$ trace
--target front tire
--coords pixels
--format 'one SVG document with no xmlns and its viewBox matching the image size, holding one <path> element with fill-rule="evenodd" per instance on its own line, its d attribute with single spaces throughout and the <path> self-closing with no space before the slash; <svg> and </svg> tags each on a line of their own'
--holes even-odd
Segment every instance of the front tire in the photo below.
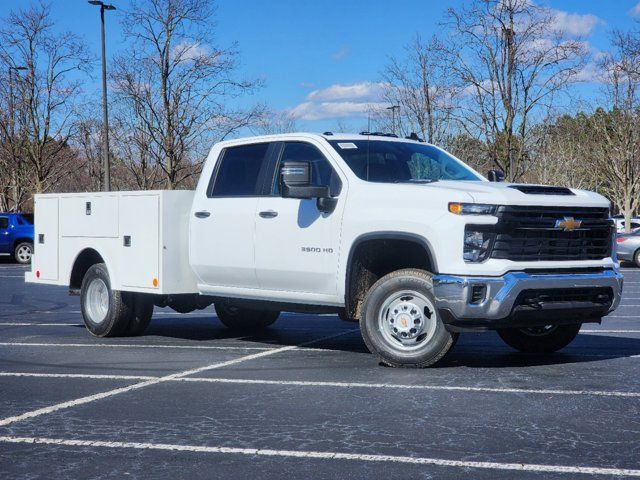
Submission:
<svg viewBox="0 0 640 480">
<path fill-rule="evenodd" d="M 636 266 L 636 267 L 640 268 L 640 249 L 638 249 L 634 254 L 634 262 Z"/>
<path fill-rule="evenodd" d="M 219 320 L 227 327 L 232 330 L 239 331 L 256 331 L 263 330 L 274 323 L 280 315 L 279 311 L 258 310 L 240 307 L 225 301 L 215 302 L 215 309 Z"/>
<path fill-rule="evenodd" d="M 391 273 L 378 280 L 369 290 L 364 301 L 360 323 L 361 334 L 369 350 L 384 364 L 394 367 L 425 367 L 433 365 L 443 358 L 456 342 L 458 334 L 447 331 L 436 309 L 433 292 L 432 275 L 428 272 L 416 269 L 403 269 Z"/>
<path fill-rule="evenodd" d="M 14 253 L 14 258 L 16 262 L 23 265 L 30 264 L 33 253 L 33 245 L 28 242 L 22 242 L 15 246 Z"/>
<path fill-rule="evenodd" d="M 573 341 L 580 331 L 581 324 L 574 324 L 570 325 L 550 325 L 543 327 L 536 327 L 521 329 L 500 329 L 496 331 L 506 344 L 519 351 L 525 353 L 546 354 L 555 352 L 567 346 Z"/>
<path fill-rule="evenodd" d="M 110 337 L 122 335 L 126 332 L 133 314 L 130 301 L 127 301 L 125 292 L 111 290 L 109 274 L 104 263 L 99 263 L 90 267 L 83 278 L 81 289 L 81 310 L 85 325 L 91 334 L 98 337 Z"/>
</svg>

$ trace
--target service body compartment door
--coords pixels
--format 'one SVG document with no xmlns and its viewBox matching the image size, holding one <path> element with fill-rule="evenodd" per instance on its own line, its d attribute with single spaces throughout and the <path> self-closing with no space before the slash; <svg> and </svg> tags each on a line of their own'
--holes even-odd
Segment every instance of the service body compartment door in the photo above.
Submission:
<svg viewBox="0 0 640 480">
<path fill-rule="evenodd" d="M 59 276 L 59 199 L 56 197 L 44 197 L 36 196 L 35 201 L 35 222 L 34 255 L 32 271 L 36 273 L 38 279 L 42 280 L 57 281 Z"/>
<path fill-rule="evenodd" d="M 158 288 L 158 279 L 160 278 L 159 265 L 160 232 L 159 227 L 159 198 L 157 194 L 147 195 L 121 195 L 119 201 L 119 225 L 120 239 L 119 254 L 120 282 L 123 287 L 148 288 L 152 290 Z"/>
<path fill-rule="evenodd" d="M 83 237 L 106 238 L 118 236 L 118 198 L 116 194 L 111 195 L 103 194 L 93 194 L 89 195 L 77 195 L 63 196 L 60 200 L 60 210 L 64 213 L 60 219 L 61 237 Z"/>
</svg>

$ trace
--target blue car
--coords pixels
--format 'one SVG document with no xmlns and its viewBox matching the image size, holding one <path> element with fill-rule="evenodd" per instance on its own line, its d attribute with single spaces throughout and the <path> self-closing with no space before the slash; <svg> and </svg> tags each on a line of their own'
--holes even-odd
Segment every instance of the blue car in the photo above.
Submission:
<svg viewBox="0 0 640 480">
<path fill-rule="evenodd" d="M 33 253 L 34 235 L 34 228 L 33 223 L 27 215 L 18 213 L 0 213 L 0 255 L 8 255 L 13 257 L 19 264 L 29 264 Z"/>
</svg>

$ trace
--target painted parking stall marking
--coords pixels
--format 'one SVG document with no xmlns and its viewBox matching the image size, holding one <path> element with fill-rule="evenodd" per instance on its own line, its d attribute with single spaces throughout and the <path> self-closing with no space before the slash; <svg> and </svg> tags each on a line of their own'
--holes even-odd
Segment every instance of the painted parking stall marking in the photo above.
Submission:
<svg viewBox="0 0 640 480">
<path fill-rule="evenodd" d="M 454 460 L 442 458 L 435 458 L 352 453 L 344 452 L 263 449 L 214 446 L 168 444 L 129 442 L 67 439 L 36 437 L 22 437 L 0 436 L 0 442 L 20 444 L 37 444 L 98 448 L 172 451 L 201 453 L 296 458 L 369 462 L 382 462 L 462 468 L 528 472 L 618 476 L 619 477 L 640 477 L 640 470 L 632 469 L 612 468 L 588 466 L 531 464 L 525 463 L 509 463 L 474 461 Z"/>
<path fill-rule="evenodd" d="M 167 380 L 173 382 L 202 383 L 211 383 L 245 385 L 289 386 L 364 389 L 391 389 L 421 391 L 450 391 L 507 394 L 563 395 L 570 396 L 596 396 L 630 398 L 640 398 L 640 392 L 580 390 L 542 389 L 512 388 L 501 388 L 466 386 L 430 385 L 346 382 L 279 380 L 245 379 L 201 377 L 180 377 Z M 141 376 L 119 375 L 90 374 L 54 373 L 6 372 L 0 372 L 0 377 L 58 378 L 103 380 L 153 380 L 163 378 L 156 376 Z"/>
<path fill-rule="evenodd" d="M 193 369 L 188 370 L 141 382 L 136 384 L 107 391 L 31 411 L 20 415 L 5 418 L 0 420 L 0 426 L 3 426 L 76 406 L 111 397 L 119 394 L 141 389 L 148 386 L 155 385 L 206 371 L 225 367 L 279 353 L 284 352 L 308 345 L 331 339 L 354 332 L 359 330 L 355 329 L 333 335 L 323 337 L 296 345 L 281 347 L 247 355 L 239 358 L 216 363 Z"/>
</svg>

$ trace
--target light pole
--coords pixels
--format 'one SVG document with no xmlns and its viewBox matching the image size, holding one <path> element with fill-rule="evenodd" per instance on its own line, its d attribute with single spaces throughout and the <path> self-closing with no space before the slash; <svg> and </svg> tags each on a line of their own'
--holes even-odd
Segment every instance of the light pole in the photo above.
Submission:
<svg viewBox="0 0 640 480">
<path fill-rule="evenodd" d="M 21 66 L 9 66 L 8 70 L 9 80 L 9 105 L 10 127 L 10 140 L 11 144 L 12 162 L 15 158 L 15 120 L 14 105 L 13 82 L 13 71 L 22 71 L 27 70 L 27 67 Z M 13 197 L 14 203 L 13 207 L 14 211 L 18 212 L 18 194 L 17 173 L 14 168 L 12 172 L 13 180 L 14 195 Z"/>
<path fill-rule="evenodd" d="M 396 115 L 396 111 L 400 112 L 399 111 L 400 107 L 399 105 L 393 105 L 391 106 L 386 108 L 387 110 L 391 110 L 392 114 L 392 133 L 396 135 L 396 121 L 395 123 Z"/>
<path fill-rule="evenodd" d="M 107 86 L 106 75 L 105 33 L 104 14 L 105 10 L 116 10 L 114 5 L 106 4 L 99 0 L 88 0 L 88 3 L 96 6 L 100 6 L 101 30 L 102 73 L 103 101 L 103 166 L 104 174 L 103 191 L 110 191 L 110 166 L 108 128 Z"/>
</svg>

